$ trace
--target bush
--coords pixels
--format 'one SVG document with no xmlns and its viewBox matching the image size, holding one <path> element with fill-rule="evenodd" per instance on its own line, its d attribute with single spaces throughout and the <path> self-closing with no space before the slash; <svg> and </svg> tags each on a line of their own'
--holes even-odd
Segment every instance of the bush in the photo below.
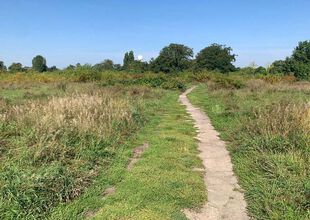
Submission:
<svg viewBox="0 0 310 220">
<path fill-rule="evenodd" d="M 211 80 L 212 77 L 211 76 L 212 73 L 211 73 L 204 71 L 202 72 L 196 72 L 191 75 L 191 80 L 193 80 L 199 82 L 206 82 L 210 80 Z"/>
<path fill-rule="evenodd" d="M 171 89 L 169 90 L 177 89 L 183 91 L 187 90 L 186 89 L 186 87 L 184 83 L 178 80 L 174 79 L 170 79 L 170 80 L 165 82 L 160 86 L 164 89 Z"/>
<path fill-rule="evenodd" d="M 293 73 L 295 77 L 301 80 L 305 80 L 309 79 L 310 73 L 310 61 L 309 63 L 305 63 L 293 60 L 288 61 L 288 64 L 287 64 L 290 71 L 291 72 Z"/>
<path fill-rule="evenodd" d="M 213 80 L 214 84 L 215 82 L 216 88 L 234 89 L 240 89 L 245 87 L 245 83 L 239 79 L 235 79 L 227 77 L 217 75 Z"/>
<path fill-rule="evenodd" d="M 119 79 L 111 77 L 102 83 L 101 82 L 101 86 L 115 85 L 119 84 L 124 85 L 141 85 L 153 87 L 155 88 L 174 89 L 184 90 L 186 88 L 184 83 L 182 81 L 178 80 L 176 76 L 174 76 L 163 74 L 144 74 L 142 75 L 136 75 L 136 77 L 129 78 L 125 79 Z"/>
<path fill-rule="evenodd" d="M 267 69 L 261 66 L 257 68 L 256 68 L 254 72 L 255 75 L 267 75 L 268 74 Z"/>
<path fill-rule="evenodd" d="M 279 75 L 262 75 L 258 76 L 258 78 L 263 80 L 268 83 L 273 84 L 281 82 L 291 83 L 296 81 L 296 77 L 292 75 L 285 75 L 287 76 Z"/>
</svg>

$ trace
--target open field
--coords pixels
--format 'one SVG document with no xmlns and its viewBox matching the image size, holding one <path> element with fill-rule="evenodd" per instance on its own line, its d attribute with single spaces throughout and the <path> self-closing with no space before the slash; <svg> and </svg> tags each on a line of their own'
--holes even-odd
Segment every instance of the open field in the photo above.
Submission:
<svg viewBox="0 0 310 220">
<path fill-rule="evenodd" d="M 203 181 L 202 162 L 198 157 L 196 133 L 193 127 L 193 122 L 178 101 L 179 93 L 194 84 L 200 85 L 189 96 L 192 103 L 202 108 L 209 116 L 213 125 L 221 134 L 221 138 L 227 141 L 235 172 L 244 191 L 249 215 L 256 219 L 309 219 L 309 202 L 310 118 L 309 105 L 310 89 L 309 82 L 298 82 L 293 77 L 271 76 L 248 76 L 241 73 L 225 75 L 212 72 L 192 73 L 188 72 L 168 75 L 151 73 L 135 74 L 100 72 L 100 78 L 85 78 L 80 75 L 35 74 L 25 75 L 3 74 L 0 83 L 0 219 L 83 219 L 87 218 L 104 219 L 186 219 L 183 210 L 188 209 L 199 210 L 207 200 L 206 188 Z M 135 148 L 144 144 L 149 146 L 128 170 L 128 165 L 134 156 Z"/>
<path fill-rule="evenodd" d="M 112 160 L 118 145 L 133 133 L 135 133 L 144 122 L 144 118 L 142 110 L 144 104 L 141 100 L 144 95 L 154 95 L 149 89 L 101 89 L 91 85 L 73 85 L 78 91 L 71 91 L 65 92 L 63 88 L 56 92 L 52 84 L 50 88 L 44 88 L 51 85 L 45 85 L 39 89 L 35 87 L 25 92 L 21 89 L 8 90 L 3 96 L 0 109 L 1 145 L 1 199 L 1 218 L 33 218 L 44 217 L 46 213 L 60 202 L 70 201 L 82 194 L 85 188 L 91 184 L 93 178 L 97 176 L 100 169 L 108 167 Z M 136 90 L 137 96 L 132 96 L 136 100 L 130 100 L 124 97 Z"/>
<path fill-rule="evenodd" d="M 152 88 L 145 86 L 115 86 L 103 87 L 96 83 L 43 83 L 39 82 L 31 84 L 27 83 L 15 83 L 9 86 L 2 85 L 0 99 L 1 150 L 0 213 L 2 219 L 36 219 L 40 218 L 63 219 L 84 218 L 90 212 L 102 217 L 117 219 L 123 217 L 135 219 L 135 216 L 143 216 L 148 219 L 158 217 L 184 219 L 181 209 L 196 207 L 202 204 L 205 199 L 204 186 L 201 174 L 192 172 L 192 168 L 201 166 L 193 140 L 194 132 L 192 125 L 188 120 L 184 108 L 177 103 L 178 92 Z M 132 154 L 132 149 L 143 142 L 148 142 L 150 148 L 130 172 L 125 169 Z M 113 197 L 105 199 L 103 195 L 104 190 L 112 185 L 118 189 Z M 135 213 L 131 210 L 135 206 Z M 141 199 L 146 202 L 141 204 Z"/>
<path fill-rule="evenodd" d="M 0 211 L 0 220 L 249 220 L 310 220 L 310 21 L 309 16 L 310 0 L 254 1 L 127 1 L 16 1 L 2 0 L 0 6 Z"/>
</svg>

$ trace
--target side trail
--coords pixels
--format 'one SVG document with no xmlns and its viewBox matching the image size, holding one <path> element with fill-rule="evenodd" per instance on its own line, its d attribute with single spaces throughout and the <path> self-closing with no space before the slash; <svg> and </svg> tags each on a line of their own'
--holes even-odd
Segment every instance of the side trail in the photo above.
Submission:
<svg viewBox="0 0 310 220">
<path fill-rule="evenodd" d="M 196 87 L 192 87 L 182 94 L 180 96 L 180 102 L 185 105 L 188 112 L 194 120 L 195 126 L 198 130 L 197 138 L 199 141 L 198 148 L 200 152 L 199 156 L 203 162 L 205 169 L 205 174 L 204 179 L 208 193 L 208 201 L 198 213 L 191 210 L 185 210 L 184 212 L 189 219 L 194 220 L 215 220 L 219 219 L 234 220 L 244 220 L 249 219 L 246 210 L 246 203 L 241 189 L 234 174 L 230 156 L 228 150 L 226 149 L 225 142 L 220 139 L 218 133 L 211 124 L 210 120 L 206 114 L 198 108 L 195 108 L 188 99 L 187 95 Z"/>
</svg>

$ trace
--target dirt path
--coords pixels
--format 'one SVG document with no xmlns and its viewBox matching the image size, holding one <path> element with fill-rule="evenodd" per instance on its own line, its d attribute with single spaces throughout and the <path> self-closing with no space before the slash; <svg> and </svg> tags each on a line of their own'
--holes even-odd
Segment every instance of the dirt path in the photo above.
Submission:
<svg viewBox="0 0 310 220">
<path fill-rule="evenodd" d="M 249 219 L 246 212 L 246 203 L 242 191 L 232 170 L 232 165 L 229 153 L 226 148 L 225 143 L 218 137 L 219 133 L 213 128 L 207 115 L 199 109 L 194 107 L 187 98 L 187 95 L 195 88 L 193 87 L 181 95 L 180 96 L 180 102 L 187 107 L 187 112 L 191 115 L 195 122 L 195 126 L 198 130 L 198 134 L 197 137 L 200 142 L 198 147 L 200 152 L 199 156 L 202 160 L 206 171 L 204 179 L 208 192 L 208 201 L 200 211 L 199 214 L 190 210 L 185 210 L 185 213 L 188 218 L 194 220 L 204 220 L 223 219 L 238 220 Z"/>
</svg>

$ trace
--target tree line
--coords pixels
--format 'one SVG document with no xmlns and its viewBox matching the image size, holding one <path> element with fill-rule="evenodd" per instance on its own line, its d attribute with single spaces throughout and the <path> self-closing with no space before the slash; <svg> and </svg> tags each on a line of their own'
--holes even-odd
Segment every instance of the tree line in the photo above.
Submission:
<svg viewBox="0 0 310 220">
<path fill-rule="evenodd" d="M 202 71 L 200 70 L 217 71 L 223 73 L 233 72 L 239 70 L 243 70 L 253 74 L 276 74 L 293 75 L 299 79 L 308 79 L 310 75 L 310 41 L 301 41 L 294 50 L 292 55 L 284 60 L 275 61 L 270 67 L 266 68 L 262 67 L 242 68 L 236 68 L 233 64 L 236 60 L 237 55 L 232 53 L 232 48 L 224 45 L 217 44 L 213 44 L 203 49 L 194 57 L 193 49 L 181 44 L 175 44 L 173 43 L 163 48 L 160 52 L 158 57 L 152 58 L 148 63 L 141 60 L 136 60 L 133 51 L 126 52 L 123 61 L 123 65 L 119 64 L 114 64 L 113 60 L 107 59 L 97 64 L 93 65 L 85 64 L 89 67 L 99 71 L 110 70 L 122 71 L 143 72 L 148 71 L 170 73 L 184 71 Z M 48 67 L 46 60 L 43 56 L 38 55 L 32 59 L 32 67 L 25 67 L 20 63 L 14 63 L 7 68 L 1 60 L 0 63 L 0 72 L 25 72 L 32 70 L 39 72 L 54 71 L 58 70 L 57 66 Z M 83 66 L 79 63 L 75 65 L 69 65 L 65 69 L 74 69 Z"/>
<path fill-rule="evenodd" d="M 236 55 L 232 54 L 232 49 L 223 45 L 215 44 L 205 48 L 198 53 L 195 60 L 193 56 L 193 49 L 181 44 L 170 44 L 162 49 L 158 57 L 154 59 L 153 57 L 148 63 L 141 60 L 136 60 L 133 51 L 126 52 L 123 61 L 123 65 L 119 64 L 114 64 L 113 60 L 107 59 L 90 67 L 100 71 L 107 70 L 116 70 L 139 71 L 141 72 L 146 71 L 163 72 L 168 73 L 193 69 L 200 69 L 217 70 L 221 72 L 226 72 L 233 71 L 237 68 L 232 64 L 235 60 Z M 55 71 L 59 69 L 56 66 L 48 67 L 46 60 L 42 55 L 36 55 L 32 61 L 32 67 L 25 67 L 20 63 L 13 63 L 7 68 L 1 60 L 0 63 L 0 71 L 19 72 L 26 72 L 29 70 L 33 70 L 38 72 Z M 74 69 L 83 65 L 79 64 L 73 65 L 69 65 L 64 69 Z"/>
</svg>

